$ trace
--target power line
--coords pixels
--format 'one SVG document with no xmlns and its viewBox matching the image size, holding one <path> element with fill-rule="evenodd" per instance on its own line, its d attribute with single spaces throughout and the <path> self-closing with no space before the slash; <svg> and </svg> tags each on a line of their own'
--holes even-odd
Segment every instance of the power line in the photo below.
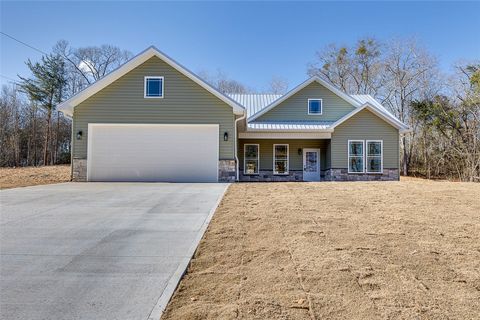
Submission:
<svg viewBox="0 0 480 320">
<path fill-rule="evenodd" d="M 48 54 L 41 50 L 20 40 L 12 36 L 1 31 L 0 30 L 0 34 L 1 34 L 7 37 L 32 49 L 43 54 L 44 55 L 48 55 Z"/>
</svg>

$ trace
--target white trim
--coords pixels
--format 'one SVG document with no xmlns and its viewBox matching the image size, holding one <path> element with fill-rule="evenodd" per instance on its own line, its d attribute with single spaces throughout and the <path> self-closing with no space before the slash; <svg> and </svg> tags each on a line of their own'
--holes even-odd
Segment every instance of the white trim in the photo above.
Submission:
<svg viewBox="0 0 480 320">
<path fill-rule="evenodd" d="M 307 114 L 310 115 L 316 116 L 317 115 L 322 115 L 323 113 L 323 99 L 319 98 L 309 98 L 307 104 Z M 320 113 L 311 113 L 310 110 L 310 101 L 320 101 Z"/>
<path fill-rule="evenodd" d="M 162 76 L 144 76 L 144 98 L 149 99 L 151 98 L 156 99 L 163 99 L 164 97 L 164 77 Z M 161 83 L 162 83 L 161 89 L 162 95 L 160 96 L 147 96 L 147 80 L 149 80 L 150 79 L 161 79 Z"/>
<path fill-rule="evenodd" d="M 87 130 L 88 139 L 87 140 L 87 182 L 91 180 L 91 171 L 92 161 L 91 159 L 92 151 L 93 131 L 94 130 L 92 130 L 94 126 L 99 125 L 99 124 L 88 123 Z"/>
<path fill-rule="evenodd" d="M 140 126 L 206 126 L 219 127 L 219 124 L 200 124 L 180 123 L 88 123 L 88 126 Z"/>
<path fill-rule="evenodd" d="M 365 140 L 361 140 L 355 139 L 353 140 L 348 140 L 347 147 L 347 155 L 348 153 L 347 159 L 347 163 L 348 173 L 351 174 L 360 174 L 365 173 Z M 359 172 L 355 171 L 350 171 L 350 156 L 351 158 L 350 151 L 350 143 L 352 142 L 361 142 L 362 144 L 362 167 L 362 171 Z M 354 156 L 351 157 L 361 157 L 356 155 Z"/>
<path fill-rule="evenodd" d="M 78 93 L 69 99 L 61 103 L 57 106 L 58 110 L 70 116 L 73 116 L 73 108 L 104 88 L 143 63 L 152 57 L 156 56 L 171 66 L 226 103 L 233 108 L 233 112 L 239 115 L 243 115 L 245 111 L 245 108 L 232 99 L 217 90 L 208 84 L 195 74 L 165 54 L 153 46 L 151 46 L 139 54 L 128 61 L 124 64 L 107 75 Z"/>
<path fill-rule="evenodd" d="M 243 156 L 244 160 L 244 175 L 259 175 L 260 170 L 259 165 L 260 167 L 260 146 L 259 144 L 251 143 L 247 143 L 245 144 L 244 145 L 244 152 Z M 246 173 L 246 159 L 247 161 L 245 154 L 246 150 L 246 146 L 250 146 L 248 145 L 256 145 L 257 147 L 257 173 Z M 249 160 L 251 160 L 250 158 Z"/>
<path fill-rule="evenodd" d="M 240 132 L 238 138 L 241 139 L 331 139 L 331 132 Z"/>
<path fill-rule="evenodd" d="M 313 82 L 316 82 L 322 85 L 334 93 L 338 96 L 354 106 L 358 107 L 362 104 L 358 101 L 352 97 L 321 78 L 316 76 L 314 76 L 304 82 L 291 90 L 280 98 L 271 103 L 270 105 L 249 117 L 247 121 L 252 121 L 269 111 L 281 103 Z"/>
<path fill-rule="evenodd" d="M 334 130 L 337 126 L 346 121 L 361 111 L 367 109 L 394 127 L 400 130 L 400 134 L 401 133 L 408 131 L 408 127 L 402 123 L 398 120 L 393 118 L 392 117 L 376 107 L 368 103 L 366 103 L 347 114 L 332 124 L 330 128 Z"/>
<path fill-rule="evenodd" d="M 320 148 L 303 148 L 303 162 L 303 172 L 302 170 L 303 177 L 305 177 L 306 159 L 305 154 L 307 153 L 305 152 L 310 152 L 314 151 L 317 152 L 317 156 L 318 174 L 319 178 L 318 181 L 320 181 L 321 179 L 321 152 Z M 303 181 L 316 181 L 318 180 L 307 180 L 303 179 Z"/>
<path fill-rule="evenodd" d="M 366 140 L 365 143 L 365 172 L 368 174 L 383 174 L 383 140 Z M 380 169 L 382 169 L 378 172 L 369 172 L 368 170 L 368 166 L 367 164 L 369 155 L 368 154 L 368 143 L 370 142 L 380 142 L 381 146 L 381 153 L 380 155 L 381 165 Z M 372 157 L 379 157 L 377 156 L 369 156 Z"/>
<path fill-rule="evenodd" d="M 88 123 L 87 130 L 88 130 L 87 135 L 88 135 L 87 142 L 87 181 L 91 181 L 90 177 L 92 164 L 90 156 L 92 153 L 93 128 L 97 126 L 138 126 L 142 127 L 149 126 L 161 126 L 165 127 L 168 126 L 172 127 L 177 126 L 204 127 L 216 127 L 218 131 L 217 132 L 218 139 L 216 139 L 217 169 L 216 171 L 217 181 L 218 183 L 219 173 L 219 164 L 220 156 L 219 152 L 220 142 L 220 124 L 158 124 L 138 123 L 140 124 L 132 123 Z"/>
<path fill-rule="evenodd" d="M 282 143 L 280 144 L 273 144 L 273 166 L 272 170 L 274 175 L 288 175 L 289 173 L 289 144 L 286 144 Z M 276 160 L 275 150 L 276 146 L 287 146 L 287 166 L 286 170 L 287 169 L 285 173 L 277 173 L 275 170 L 275 158 Z"/>
<path fill-rule="evenodd" d="M 239 181 L 239 166 L 238 149 L 239 145 L 238 126 L 239 121 L 240 121 L 246 118 L 246 113 L 244 113 L 241 117 L 237 118 L 234 123 L 234 133 L 235 137 L 234 146 L 235 168 L 236 177 L 236 181 Z"/>
</svg>

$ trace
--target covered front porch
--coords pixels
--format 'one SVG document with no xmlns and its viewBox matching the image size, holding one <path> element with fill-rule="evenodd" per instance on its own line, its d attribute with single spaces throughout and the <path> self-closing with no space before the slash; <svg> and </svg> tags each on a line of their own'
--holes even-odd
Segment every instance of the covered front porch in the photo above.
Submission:
<svg viewBox="0 0 480 320">
<path fill-rule="evenodd" d="M 272 138 L 264 137 L 266 138 L 247 138 L 239 139 L 239 181 L 263 181 L 267 182 L 276 181 L 320 181 L 325 180 L 325 174 L 330 168 L 330 147 L 331 139 L 326 139 L 314 138 L 308 139 L 304 138 L 298 139 Z"/>
</svg>

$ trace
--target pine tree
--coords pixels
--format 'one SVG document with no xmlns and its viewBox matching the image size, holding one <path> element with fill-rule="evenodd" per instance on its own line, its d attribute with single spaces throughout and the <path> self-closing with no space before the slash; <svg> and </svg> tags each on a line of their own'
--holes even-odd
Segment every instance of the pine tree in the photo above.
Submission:
<svg viewBox="0 0 480 320">
<path fill-rule="evenodd" d="M 43 164 L 47 166 L 48 162 L 49 145 L 51 142 L 51 130 L 52 114 L 55 110 L 55 105 L 62 101 L 63 93 L 65 90 L 67 82 L 66 80 L 65 65 L 63 58 L 59 55 L 55 55 L 49 54 L 42 57 L 40 62 L 33 63 L 30 59 L 25 63 L 32 73 L 33 78 L 25 78 L 18 76 L 21 80 L 21 89 L 29 96 L 30 100 L 42 107 L 47 113 L 46 122 L 45 142 L 44 147 Z"/>
</svg>

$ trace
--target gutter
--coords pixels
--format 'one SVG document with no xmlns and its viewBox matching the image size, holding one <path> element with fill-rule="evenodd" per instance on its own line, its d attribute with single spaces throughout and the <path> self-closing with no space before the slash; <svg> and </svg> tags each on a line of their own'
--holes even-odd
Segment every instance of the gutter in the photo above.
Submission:
<svg viewBox="0 0 480 320">
<path fill-rule="evenodd" d="M 238 130 L 237 126 L 239 121 L 244 120 L 246 117 L 246 111 L 244 111 L 243 115 L 239 118 L 235 120 L 235 132 L 234 137 L 235 135 L 234 152 L 235 161 L 236 171 L 236 181 L 239 181 L 239 167 L 238 150 Z"/>
</svg>

